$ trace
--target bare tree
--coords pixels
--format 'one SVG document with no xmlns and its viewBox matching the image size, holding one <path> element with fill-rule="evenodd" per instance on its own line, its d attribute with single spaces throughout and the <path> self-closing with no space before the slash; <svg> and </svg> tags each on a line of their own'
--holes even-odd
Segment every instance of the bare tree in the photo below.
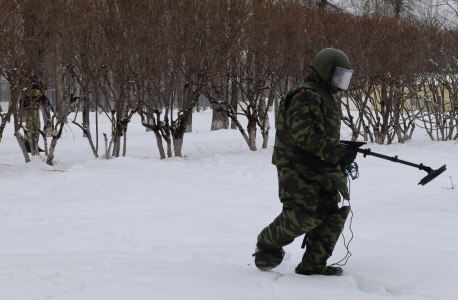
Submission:
<svg viewBox="0 0 458 300">
<path fill-rule="evenodd" d="M 422 106 L 423 112 L 420 116 L 419 126 L 425 129 L 431 139 L 434 140 L 446 141 L 458 138 L 458 78 L 457 74 L 458 66 L 458 61 L 454 56 L 449 59 L 443 56 L 442 57 L 446 62 L 446 66 L 440 67 L 438 63 L 430 61 L 436 67 L 436 71 L 424 77 L 416 92 L 416 99 L 420 106 Z"/>
<path fill-rule="evenodd" d="M 256 137 L 257 125 L 261 128 L 264 140 L 263 147 L 267 147 L 268 129 L 269 127 L 266 121 L 268 105 L 263 104 L 268 90 L 274 88 L 276 82 L 271 75 L 274 70 L 274 57 L 278 54 L 275 50 L 277 44 L 272 42 L 276 17 L 275 3 L 270 2 L 268 3 L 251 3 L 250 11 L 250 15 L 244 30 L 244 35 L 240 37 L 243 41 L 242 46 L 238 50 L 237 58 L 231 60 L 232 65 L 229 74 L 230 80 L 236 88 L 232 94 L 232 98 L 237 98 L 239 92 L 241 103 L 238 102 L 241 112 L 239 114 L 228 102 L 227 98 L 224 102 L 223 97 L 228 85 L 229 84 L 213 84 L 213 93 L 208 92 L 207 96 L 214 105 L 218 105 L 218 110 L 226 112 L 239 129 L 246 141 L 251 151 L 256 151 Z M 242 115 L 246 117 L 248 121 L 247 129 L 248 134 L 245 133 L 237 119 L 237 115 Z M 261 105 L 262 111 L 259 110 Z"/>
<path fill-rule="evenodd" d="M 21 117 L 23 110 L 23 105 L 19 106 L 19 101 L 22 89 L 30 89 L 32 82 L 30 78 L 32 70 L 36 69 L 39 73 L 43 68 L 44 57 L 49 50 L 47 46 L 52 36 L 59 30 L 62 20 L 60 12 L 65 5 L 54 2 L 42 1 L 32 1 L 27 0 L 19 2 L 1 3 L 2 8 L 1 27 L 4 34 L 0 48 L 0 74 L 6 78 L 10 85 L 11 93 L 11 103 L 10 108 L 5 119 L 9 119 L 12 114 L 14 122 L 14 132 L 27 163 L 30 159 L 25 149 L 23 138 L 19 130 L 22 128 Z M 35 137 L 33 142 L 31 141 L 32 155 L 38 154 L 38 149 Z M 4 129 L 5 125 L 2 121 L 0 128 L 0 137 Z M 6 28 L 3 24 L 9 24 Z M 40 10 L 39 14 L 35 13 Z M 42 80 L 47 81 L 43 77 Z"/>
<path fill-rule="evenodd" d="M 56 51 L 59 55 L 59 64 L 65 67 L 66 72 L 76 84 L 75 88 L 74 97 L 78 97 L 83 105 L 82 120 L 81 124 L 75 121 L 79 111 L 79 105 L 75 107 L 76 111 L 75 117 L 72 123 L 82 129 L 84 138 L 86 136 L 95 157 L 98 157 L 97 151 L 92 138 L 89 119 L 90 103 L 90 95 L 94 97 L 96 84 L 94 84 L 94 78 L 99 78 L 98 73 L 102 67 L 97 64 L 101 61 L 98 58 L 97 48 L 93 45 L 98 43 L 95 39 L 99 37 L 97 29 L 96 9 L 94 5 L 88 5 L 92 3 L 87 3 L 87 5 L 80 7 L 84 16 L 84 19 L 77 15 L 72 15 L 70 20 L 67 19 L 66 22 L 72 22 L 73 26 L 77 26 L 77 30 L 70 30 L 66 32 L 59 37 L 60 44 L 64 43 L 72 47 L 65 47 L 65 51 Z M 62 109 L 64 105 L 60 105 L 61 114 L 65 114 Z"/>
<path fill-rule="evenodd" d="M 132 116 L 137 111 L 136 101 L 133 96 L 133 79 L 135 76 L 135 61 L 137 57 L 136 49 L 134 45 L 144 36 L 137 31 L 138 22 L 145 19 L 135 17 L 137 13 L 147 4 L 147 1 L 136 1 L 134 2 L 121 0 L 117 1 L 110 1 L 100 0 L 96 1 L 98 9 L 97 14 L 97 35 L 94 45 L 94 50 L 98 55 L 99 61 L 92 64 L 98 66 L 90 77 L 97 86 L 93 88 L 103 94 L 109 103 L 109 109 L 107 110 L 98 103 L 99 107 L 104 110 L 112 125 L 111 132 L 111 139 L 109 149 L 113 146 L 112 156 L 118 157 L 121 152 L 122 137 L 124 137 L 124 145 L 126 145 L 126 140 L 127 128 Z"/>
<path fill-rule="evenodd" d="M 227 114 L 227 109 L 221 108 L 219 106 L 229 105 L 229 76 L 224 73 L 226 75 L 218 76 L 216 84 L 217 86 L 218 93 L 212 96 L 213 99 L 216 99 L 216 103 L 211 104 L 212 109 L 213 111 L 211 127 L 211 130 L 227 129 L 229 125 L 229 120 Z M 209 91 L 211 94 L 212 90 Z"/>
<path fill-rule="evenodd" d="M 414 121 L 418 113 L 412 112 L 410 105 L 412 94 L 422 67 L 420 62 L 425 59 L 425 53 L 418 50 L 423 48 L 424 41 L 422 37 L 425 33 L 420 24 L 410 21 L 400 21 L 393 19 L 382 19 L 374 17 L 363 17 L 355 20 L 357 25 L 372 24 L 369 26 L 365 26 L 358 39 L 353 40 L 354 44 L 352 52 L 361 54 L 353 61 L 355 71 L 350 90 L 342 100 L 348 114 L 342 119 L 352 132 L 352 139 L 356 139 L 360 134 L 364 139 L 381 144 L 386 143 L 390 144 L 397 135 L 399 142 L 403 142 L 411 137 L 415 125 Z M 355 117 L 350 110 L 350 100 L 358 111 Z"/>
<path fill-rule="evenodd" d="M 245 1 L 216 1 L 212 0 L 200 1 L 177 1 L 173 1 L 167 23 L 169 40 L 174 43 L 171 47 L 171 59 L 175 60 L 173 64 L 176 68 L 177 74 L 178 92 L 183 94 L 183 108 L 179 111 L 176 119 L 170 118 L 174 146 L 175 156 L 182 156 L 182 149 L 184 133 L 190 131 L 191 127 L 193 109 L 198 101 L 200 95 L 206 91 L 209 82 L 213 82 L 223 67 L 227 64 L 237 47 L 239 40 L 241 25 L 246 14 Z M 230 31 L 228 29 L 230 23 Z"/>
<path fill-rule="evenodd" d="M 52 138 L 46 163 L 53 166 L 54 153 L 57 145 L 57 141 L 61 138 L 64 127 L 67 124 L 69 115 L 78 108 L 87 95 L 87 91 L 83 91 L 83 95 L 77 91 L 84 82 L 80 77 L 80 73 L 76 73 L 73 59 L 78 55 L 75 51 L 74 38 L 79 31 L 85 32 L 85 26 L 88 26 L 88 21 L 93 15 L 92 11 L 94 8 L 92 0 L 79 0 L 73 3 L 71 1 L 62 3 L 56 3 L 58 10 L 54 13 L 59 14 L 60 23 L 59 27 L 55 28 L 56 32 L 52 37 L 51 43 L 48 46 L 49 50 L 55 53 L 56 64 L 55 75 L 56 102 L 55 110 L 56 112 L 52 118 L 53 127 Z M 91 138 L 88 139 L 94 152 L 93 142 Z"/>
<path fill-rule="evenodd" d="M 68 116 L 73 112 L 73 108 L 79 106 L 83 98 L 76 96 L 73 92 L 76 88 L 77 83 L 75 79 L 65 73 L 61 75 L 64 83 L 66 83 L 67 87 L 63 92 L 63 101 L 59 102 L 55 110 L 59 109 L 62 113 L 58 115 L 54 114 L 53 118 L 54 128 L 51 142 L 49 152 L 46 163 L 49 165 L 53 165 L 54 153 L 57 145 L 57 141 L 62 137 L 62 133 L 65 125 L 66 125 Z"/>
<path fill-rule="evenodd" d="M 158 149 L 161 159 L 166 159 L 166 154 L 164 147 L 163 140 L 166 140 L 167 150 L 167 157 L 172 157 L 172 143 L 169 119 L 169 114 L 173 109 L 173 101 L 176 90 L 175 86 L 176 78 L 174 70 L 173 60 L 169 59 L 168 53 L 171 53 L 170 45 L 164 41 L 163 37 L 167 30 L 156 21 L 165 18 L 166 6 L 156 2 L 157 6 L 149 6 L 143 9 L 145 16 L 145 21 L 141 30 L 146 34 L 144 42 L 136 44 L 139 55 L 136 66 L 137 69 L 134 87 L 138 111 L 142 120 L 142 125 L 154 132 Z M 155 16 L 151 18 L 148 16 Z"/>
</svg>

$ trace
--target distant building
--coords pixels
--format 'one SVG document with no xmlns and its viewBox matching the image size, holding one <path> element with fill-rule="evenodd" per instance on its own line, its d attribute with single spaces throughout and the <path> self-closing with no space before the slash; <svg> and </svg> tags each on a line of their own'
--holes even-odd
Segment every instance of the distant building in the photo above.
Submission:
<svg viewBox="0 0 458 300">
<path fill-rule="evenodd" d="M 433 107 L 436 109 L 443 111 L 448 111 L 455 110 L 456 102 L 450 99 L 449 89 L 439 89 L 434 92 L 427 88 L 423 87 L 419 88 L 418 92 L 411 91 L 406 87 L 402 88 L 404 92 L 400 93 L 394 92 L 390 93 L 390 87 L 384 89 L 380 86 L 375 86 L 372 94 L 368 96 L 367 106 L 373 111 L 375 110 L 374 103 L 376 104 L 378 110 L 380 110 L 383 103 L 385 101 L 394 105 L 398 104 L 401 101 L 405 110 L 417 111 L 424 108 Z M 350 111 L 354 106 L 354 110 L 357 110 L 353 102 L 350 99 Z M 402 97 L 402 99 L 396 99 L 389 96 L 390 94 L 398 97 Z M 341 100 L 346 103 L 347 99 L 344 95 Z M 361 96 L 366 97 L 365 93 L 361 91 Z"/>
</svg>

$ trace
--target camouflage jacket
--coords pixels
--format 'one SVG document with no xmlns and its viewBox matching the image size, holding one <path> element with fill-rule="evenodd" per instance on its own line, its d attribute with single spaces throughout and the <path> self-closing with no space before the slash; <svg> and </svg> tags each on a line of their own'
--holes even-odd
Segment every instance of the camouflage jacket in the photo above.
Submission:
<svg viewBox="0 0 458 300">
<path fill-rule="evenodd" d="M 340 143 L 341 109 L 334 97 L 331 90 L 326 84 L 319 81 L 313 71 L 309 70 L 310 75 L 306 80 L 293 87 L 282 99 L 280 105 L 272 163 L 277 166 L 286 166 L 292 164 L 303 176 L 312 181 L 317 181 L 321 183 L 332 181 L 345 199 L 349 199 L 345 178 L 338 163 L 347 153 L 347 149 Z M 310 154 L 323 162 L 326 166 L 305 161 L 301 157 L 302 153 Z M 333 167 L 328 165 L 338 165 Z"/>
</svg>

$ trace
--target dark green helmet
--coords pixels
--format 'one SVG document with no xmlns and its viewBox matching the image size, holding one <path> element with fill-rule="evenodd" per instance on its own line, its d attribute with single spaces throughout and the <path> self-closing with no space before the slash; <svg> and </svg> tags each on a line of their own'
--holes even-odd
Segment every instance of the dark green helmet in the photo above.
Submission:
<svg viewBox="0 0 458 300">
<path fill-rule="evenodd" d="M 346 54 L 339 50 L 330 48 L 326 48 L 319 52 L 316 56 L 313 62 L 312 66 L 315 71 L 320 78 L 323 81 L 342 90 L 347 90 L 349 85 L 353 70 L 350 69 L 350 63 L 348 58 Z"/>
</svg>

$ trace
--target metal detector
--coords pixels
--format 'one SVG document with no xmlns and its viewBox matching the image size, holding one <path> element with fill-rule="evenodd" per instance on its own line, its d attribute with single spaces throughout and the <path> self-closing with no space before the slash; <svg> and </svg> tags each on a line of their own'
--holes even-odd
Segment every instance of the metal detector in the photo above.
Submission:
<svg viewBox="0 0 458 300">
<path fill-rule="evenodd" d="M 360 147 L 368 143 L 365 142 L 346 141 L 342 139 L 341 144 L 345 145 L 348 149 L 363 154 L 363 157 L 366 157 L 368 155 L 373 156 L 394 162 L 399 163 L 420 169 L 425 171 L 429 174 L 423 178 L 418 184 L 423 186 L 430 182 L 441 174 L 446 171 L 446 165 L 444 165 L 438 169 L 434 170 L 428 166 L 424 166 L 422 163 L 418 164 L 411 163 L 403 160 L 398 159 L 397 155 L 393 157 L 388 156 L 373 152 L 369 149 L 360 149 Z"/>
</svg>

